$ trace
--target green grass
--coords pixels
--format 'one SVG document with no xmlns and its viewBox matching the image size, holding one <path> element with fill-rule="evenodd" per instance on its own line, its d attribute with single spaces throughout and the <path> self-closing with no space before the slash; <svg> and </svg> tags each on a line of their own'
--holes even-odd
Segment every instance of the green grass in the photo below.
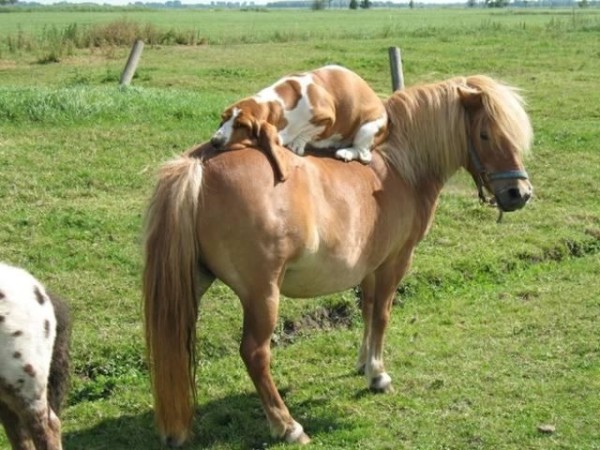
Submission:
<svg viewBox="0 0 600 450">
<path fill-rule="evenodd" d="M 364 380 L 352 373 L 362 327 L 352 291 L 307 301 L 283 300 L 272 371 L 293 415 L 305 426 L 317 446 L 325 448 L 406 449 L 599 449 L 600 311 L 600 208 L 598 182 L 600 159 L 600 49 L 594 44 L 599 28 L 599 11 L 539 11 L 430 10 L 240 12 L 222 11 L 184 11 L 36 12 L 0 14 L 0 259 L 24 266 L 70 302 L 74 315 L 72 388 L 63 417 L 66 449 L 160 449 L 152 424 L 151 403 L 141 330 L 140 282 L 143 215 L 160 163 L 210 136 L 225 105 L 268 84 L 284 74 L 336 61 L 364 76 L 382 96 L 391 90 L 386 48 L 401 46 L 406 84 L 444 79 L 459 74 L 486 73 L 523 88 L 536 133 L 532 157 L 526 161 L 536 193 L 531 205 L 495 224 L 495 210 L 479 206 L 472 181 L 463 172 L 454 177 L 443 192 L 432 231 L 417 250 L 413 267 L 400 288 L 386 345 L 387 367 L 395 382 L 395 393 L 384 396 L 367 393 Z M 260 404 L 237 351 L 242 323 L 239 302 L 228 288 L 217 283 L 202 301 L 200 328 L 199 400 L 193 448 L 227 449 L 285 447 L 270 438 Z M 122 46 L 59 49 L 57 63 L 39 64 L 52 50 L 42 42 L 50 26 L 61 32 L 75 23 L 84 28 L 122 20 L 206 36 L 205 45 L 165 46 L 147 45 L 130 89 L 116 86 L 130 48 Z M 5 42 L 20 33 L 33 44 L 11 51 Z M 322 312 L 335 309 L 347 315 L 341 324 L 330 323 Z M 549 435 L 536 431 L 539 424 L 554 424 L 556 432 Z M 0 431 L 0 449 L 8 445 Z M 293 335 L 285 324 L 297 323 Z"/>
</svg>

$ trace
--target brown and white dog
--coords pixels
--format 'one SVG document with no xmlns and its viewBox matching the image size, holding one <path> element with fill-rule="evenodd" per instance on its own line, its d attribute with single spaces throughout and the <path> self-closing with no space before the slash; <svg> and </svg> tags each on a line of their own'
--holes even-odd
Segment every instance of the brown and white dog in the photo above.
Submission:
<svg viewBox="0 0 600 450">
<path fill-rule="evenodd" d="M 225 148 L 249 139 L 255 139 L 274 160 L 280 179 L 284 180 L 286 176 L 275 151 L 277 145 L 286 146 L 298 155 L 303 155 L 307 145 L 318 149 L 336 147 L 335 157 L 345 161 L 358 160 L 367 165 L 371 160 L 371 150 L 377 139 L 382 138 L 387 128 L 387 115 L 383 102 L 364 80 L 357 74 L 341 66 L 329 65 L 310 72 L 285 77 L 251 97 L 246 98 L 230 106 L 223 112 L 221 125 L 211 139 L 211 144 L 217 148 Z"/>
</svg>

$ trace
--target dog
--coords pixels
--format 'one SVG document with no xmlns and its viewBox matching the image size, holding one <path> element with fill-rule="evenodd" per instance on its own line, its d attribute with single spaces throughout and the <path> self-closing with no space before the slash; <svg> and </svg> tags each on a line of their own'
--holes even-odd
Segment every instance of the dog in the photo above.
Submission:
<svg viewBox="0 0 600 450">
<path fill-rule="evenodd" d="M 254 140 L 273 158 L 280 180 L 285 180 L 286 174 L 275 150 L 277 146 L 285 146 L 298 155 L 304 155 L 307 146 L 317 149 L 336 148 L 335 157 L 345 161 L 357 160 L 368 165 L 372 159 L 371 150 L 384 136 L 387 129 L 387 116 L 384 104 L 363 78 L 349 69 L 335 65 L 329 65 L 309 72 L 284 77 L 265 89 L 230 106 L 223 112 L 221 125 L 211 139 L 211 144 L 218 149 L 224 149 L 247 140 Z"/>
</svg>

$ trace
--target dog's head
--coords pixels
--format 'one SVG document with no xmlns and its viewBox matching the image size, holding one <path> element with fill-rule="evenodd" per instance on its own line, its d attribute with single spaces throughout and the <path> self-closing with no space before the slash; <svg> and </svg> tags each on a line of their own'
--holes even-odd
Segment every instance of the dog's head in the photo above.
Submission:
<svg viewBox="0 0 600 450">
<path fill-rule="evenodd" d="M 250 99 L 246 99 L 239 102 L 229 107 L 223 112 L 219 128 L 211 138 L 211 144 L 218 149 L 222 149 L 238 143 L 246 141 L 256 141 L 259 137 L 261 128 L 265 122 L 262 116 L 266 114 L 262 111 L 264 105 L 260 105 Z"/>
</svg>

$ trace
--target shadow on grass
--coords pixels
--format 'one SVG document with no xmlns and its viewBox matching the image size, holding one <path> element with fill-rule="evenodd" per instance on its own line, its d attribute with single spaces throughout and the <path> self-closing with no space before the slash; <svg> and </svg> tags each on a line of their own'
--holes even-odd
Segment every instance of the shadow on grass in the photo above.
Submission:
<svg viewBox="0 0 600 450">
<path fill-rule="evenodd" d="M 197 408 L 193 428 L 193 439 L 183 448 L 188 449 L 209 448 L 213 447 L 239 449 L 262 449 L 278 441 L 270 436 L 267 421 L 256 394 L 240 394 L 200 404 Z M 153 415 L 150 410 L 136 415 L 123 415 L 117 418 L 107 419 L 88 429 L 67 433 L 63 437 L 65 450 L 148 450 L 165 448 L 161 444 L 153 422 Z M 316 417 L 310 415 L 325 402 L 322 398 L 314 401 L 309 400 L 290 406 L 295 418 L 302 423 L 309 435 L 318 435 L 336 427 L 337 421 L 333 415 Z M 285 399 L 286 392 L 282 390 L 282 395 Z"/>
</svg>

